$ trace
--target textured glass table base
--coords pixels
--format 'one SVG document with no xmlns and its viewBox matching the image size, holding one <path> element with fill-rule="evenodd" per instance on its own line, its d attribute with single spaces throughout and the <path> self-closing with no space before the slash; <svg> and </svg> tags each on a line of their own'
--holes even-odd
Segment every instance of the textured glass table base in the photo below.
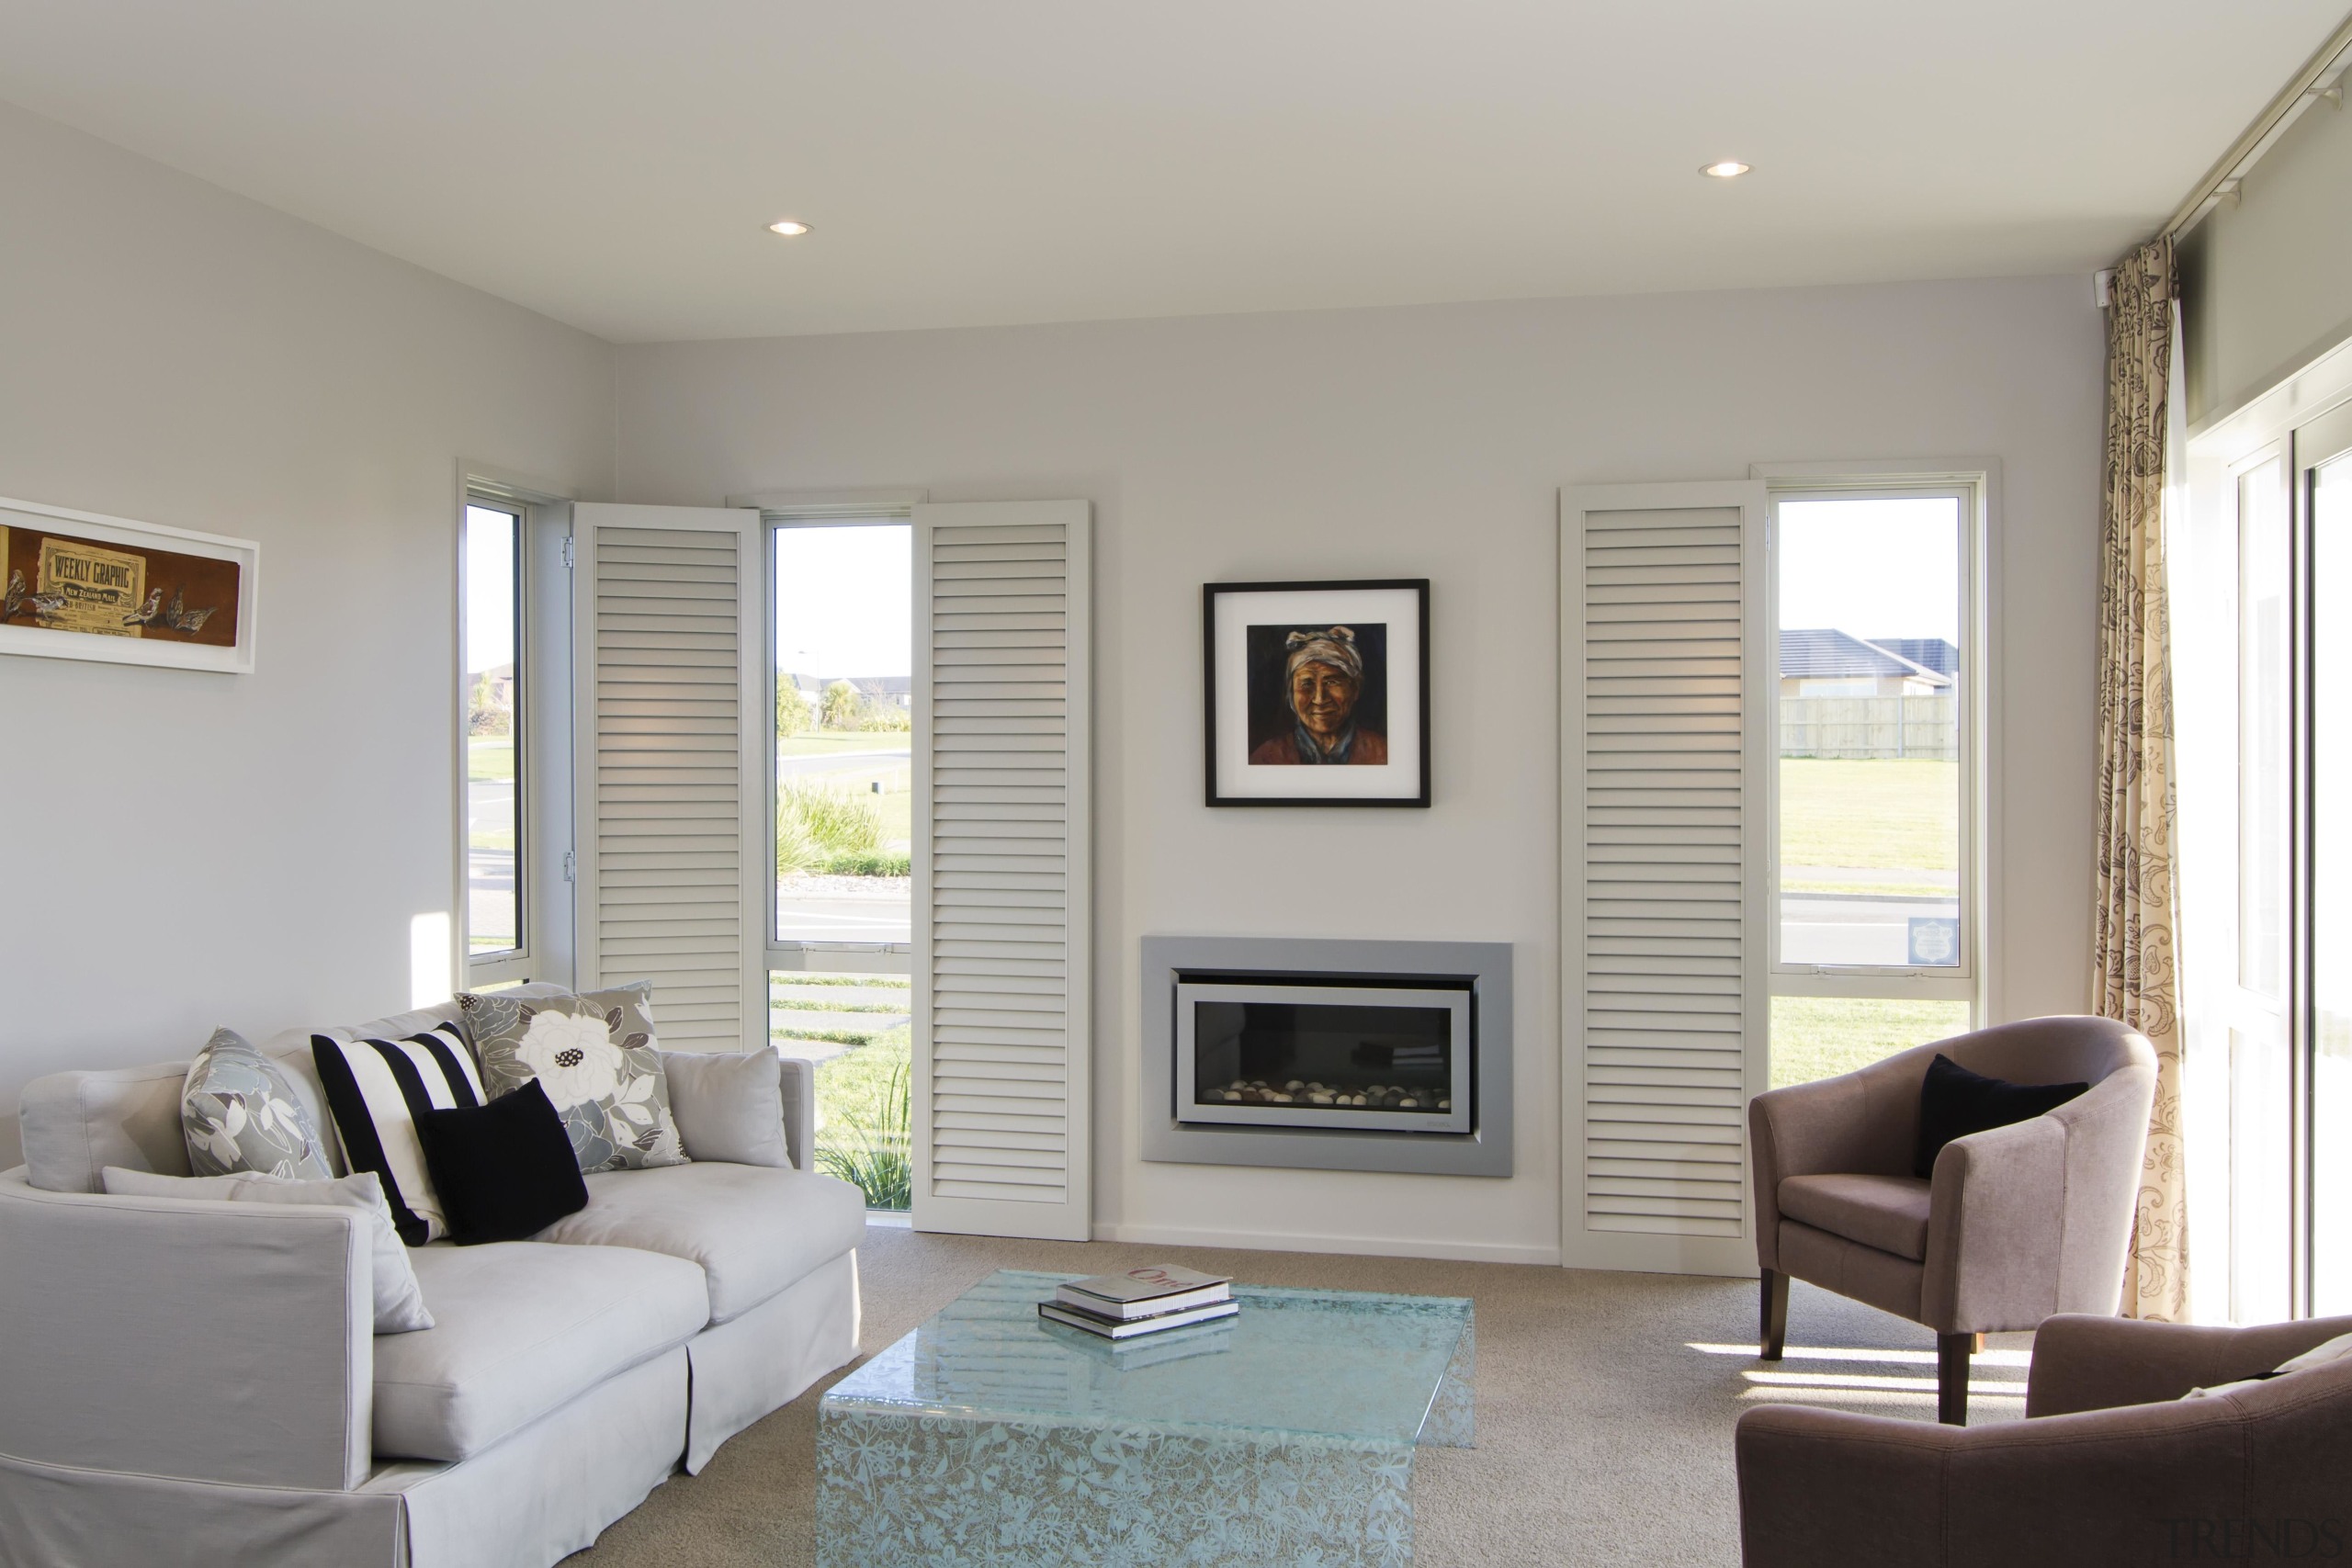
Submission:
<svg viewBox="0 0 2352 1568">
<path fill-rule="evenodd" d="M 1403 1568 L 1414 1558 L 1410 1477 L 1417 1445 L 1470 1446 L 1474 1434 L 1474 1339 L 1466 1300 L 1236 1288 L 1244 1311 L 1231 1325 L 1119 1350 L 1035 1320 L 1033 1303 L 1066 1276 L 1000 1272 L 847 1378 L 821 1401 L 818 1441 L 817 1562 L 823 1568 Z"/>
</svg>

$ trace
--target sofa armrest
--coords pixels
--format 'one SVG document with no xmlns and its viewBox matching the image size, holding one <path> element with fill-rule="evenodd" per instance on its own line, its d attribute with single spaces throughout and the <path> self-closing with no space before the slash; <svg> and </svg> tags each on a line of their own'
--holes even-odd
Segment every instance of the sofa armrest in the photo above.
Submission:
<svg viewBox="0 0 2352 1568">
<path fill-rule="evenodd" d="M 372 1381 L 372 1260 L 366 1213 L 339 1208 L 58 1193 L 31 1188 L 21 1168 L 0 1176 L 0 1453 L 46 1464 L 246 1485 L 350 1490 L 369 1472 Z"/>
<path fill-rule="evenodd" d="M 781 1055 L 782 1072 L 780 1085 L 787 1151 L 795 1168 L 804 1172 L 815 1171 L 815 1131 L 816 1090 L 813 1064 L 806 1059 Z"/>
<path fill-rule="evenodd" d="M 1939 1153 L 1934 1170 L 1920 1319 L 1941 1333 L 2031 1329 L 2051 1315 L 2067 1313 L 2113 1314 L 2122 1289 L 2152 1089 L 2152 1074 L 2126 1067 L 2052 1112 L 1953 1140 Z"/>
<path fill-rule="evenodd" d="M 2312 1319 L 2248 1327 L 2199 1326 L 2090 1315 L 2059 1315 L 2047 1320 L 2035 1336 L 2026 1410 L 2030 1418 L 2178 1400 L 2193 1388 L 2213 1386 L 2254 1377 L 2352 1329 L 2352 1316 Z"/>
<path fill-rule="evenodd" d="M 1736 1425 L 1735 1442 L 1743 1568 L 1816 1568 L 1831 1562 L 1871 1563 L 1872 1568 L 1945 1568 L 1940 1524 L 1944 1504 L 1943 1460 L 1960 1428 L 1868 1418 L 1799 1405 L 1768 1405 L 1746 1411 Z"/>
<path fill-rule="evenodd" d="M 2066 1233 L 2065 1129 L 2044 1116 L 1954 1139 L 1940 1151 L 1934 1168 L 1921 1303 L 1921 1322 L 1941 1333 L 2002 1331 L 2031 1327 L 2057 1310 L 2057 1281 Z"/>
<path fill-rule="evenodd" d="M 1745 1568 L 1812 1568 L 1832 1562 L 1869 1562 L 1875 1568 L 2067 1568 L 2167 1561 L 2180 1552 L 2182 1528 L 2243 1517 L 2246 1503 L 2246 1425 L 2230 1401 L 2201 1401 L 1964 1427 L 1791 1406 L 1750 1410 L 1737 1423 L 1736 1444 Z"/>
</svg>

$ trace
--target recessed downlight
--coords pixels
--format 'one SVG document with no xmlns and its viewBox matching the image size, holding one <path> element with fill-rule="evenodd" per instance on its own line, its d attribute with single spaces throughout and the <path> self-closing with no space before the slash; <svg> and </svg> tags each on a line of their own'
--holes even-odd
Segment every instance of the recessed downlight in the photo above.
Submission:
<svg viewBox="0 0 2352 1568">
<path fill-rule="evenodd" d="M 1708 177 L 1727 180 L 1738 177 L 1751 171 L 1751 165 L 1734 160 L 1723 160 L 1702 166 L 1698 172 Z"/>
<path fill-rule="evenodd" d="M 784 219 L 767 225 L 769 231 L 784 237 L 797 237 L 806 235 L 811 231 L 811 226 L 798 220 Z"/>
</svg>

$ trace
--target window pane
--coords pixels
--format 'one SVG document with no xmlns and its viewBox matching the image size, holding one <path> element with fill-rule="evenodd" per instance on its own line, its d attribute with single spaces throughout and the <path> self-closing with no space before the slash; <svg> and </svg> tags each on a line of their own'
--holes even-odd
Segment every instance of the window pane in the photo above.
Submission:
<svg viewBox="0 0 2352 1568">
<path fill-rule="evenodd" d="M 2235 1323 L 2251 1324 L 2281 1321 L 2292 1316 L 2294 1182 L 2291 1136 L 2293 1100 L 2291 1055 L 2282 1021 L 2276 1028 L 2260 1025 L 2229 1031 L 2230 1100 L 2231 1317 Z"/>
<path fill-rule="evenodd" d="M 2312 1312 L 2322 1315 L 2352 1312 L 2352 630 L 2338 608 L 2313 615 L 2312 627 Z M 2312 594 L 2315 606 L 2343 606 L 2352 592 L 2352 456 L 2317 468 L 2312 480 Z"/>
<path fill-rule="evenodd" d="M 1962 625 L 1961 502 L 1951 496 L 1786 501 L 1776 507 L 1779 624 L 1781 962 L 1790 964 L 1955 967 L 1964 961 L 1960 925 Z"/>
<path fill-rule="evenodd" d="M 2276 999 L 2284 998 L 2289 899 L 2289 637 L 2290 634 L 2289 522 L 2277 459 L 2241 475 L 2238 487 L 2240 571 L 2239 638 L 2239 981 L 2245 988 Z"/>
<path fill-rule="evenodd" d="M 782 527 L 776 533 L 777 942 L 905 944 L 910 941 L 911 759 L 911 528 L 903 523 L 878 525 Z"/>
<path fill-rule="evenodd" d="M 871 1209 L 906 1210 L 911 1194 L 910 1073 L 910 980 L 903 976 L 784 973 L 771 975 L 771 1033 L 780 1053 L 816 1063 L 818 1169 L 861 1188 Z"/>
<path fill-rule="evenodd" d="M 480 956 L 516 950 L 520 944 L 516 721 L 519 671 L 517 662 L 519 519 L 514 513 L 469 504 L 465 514 L 465 596 L 463 629 L 466 700 L 468 886 L 467 940 L 469 955 Z"/>
<path fill-rule="evenodd" d="M 1961 1001 L 1776 997 L 1771 1001 L 1771 1087 L 1780 1088 L 1851 1072 L 1912 1046 L 1965 1032 L 1970 1028 L 1970 1004 Z"/>
</svg>

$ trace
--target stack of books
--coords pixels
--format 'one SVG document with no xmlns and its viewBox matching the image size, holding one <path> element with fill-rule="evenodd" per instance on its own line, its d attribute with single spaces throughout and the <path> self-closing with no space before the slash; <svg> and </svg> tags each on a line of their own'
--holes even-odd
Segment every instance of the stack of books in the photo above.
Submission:
<svg viewBox="0 0 2352 1568">
<path fill-rule="evenodd" d="M 1037 1304 L 1039 1317 L 1117 1341 L 1233 1316 L 1240 1305 L 1231 1298 L 1230 1279 L 1174 1266 L 1147 1265 L 1120 1273 L 1099 1275 L 1058 1286 L 1053 1298 Z"/>
</svg>

